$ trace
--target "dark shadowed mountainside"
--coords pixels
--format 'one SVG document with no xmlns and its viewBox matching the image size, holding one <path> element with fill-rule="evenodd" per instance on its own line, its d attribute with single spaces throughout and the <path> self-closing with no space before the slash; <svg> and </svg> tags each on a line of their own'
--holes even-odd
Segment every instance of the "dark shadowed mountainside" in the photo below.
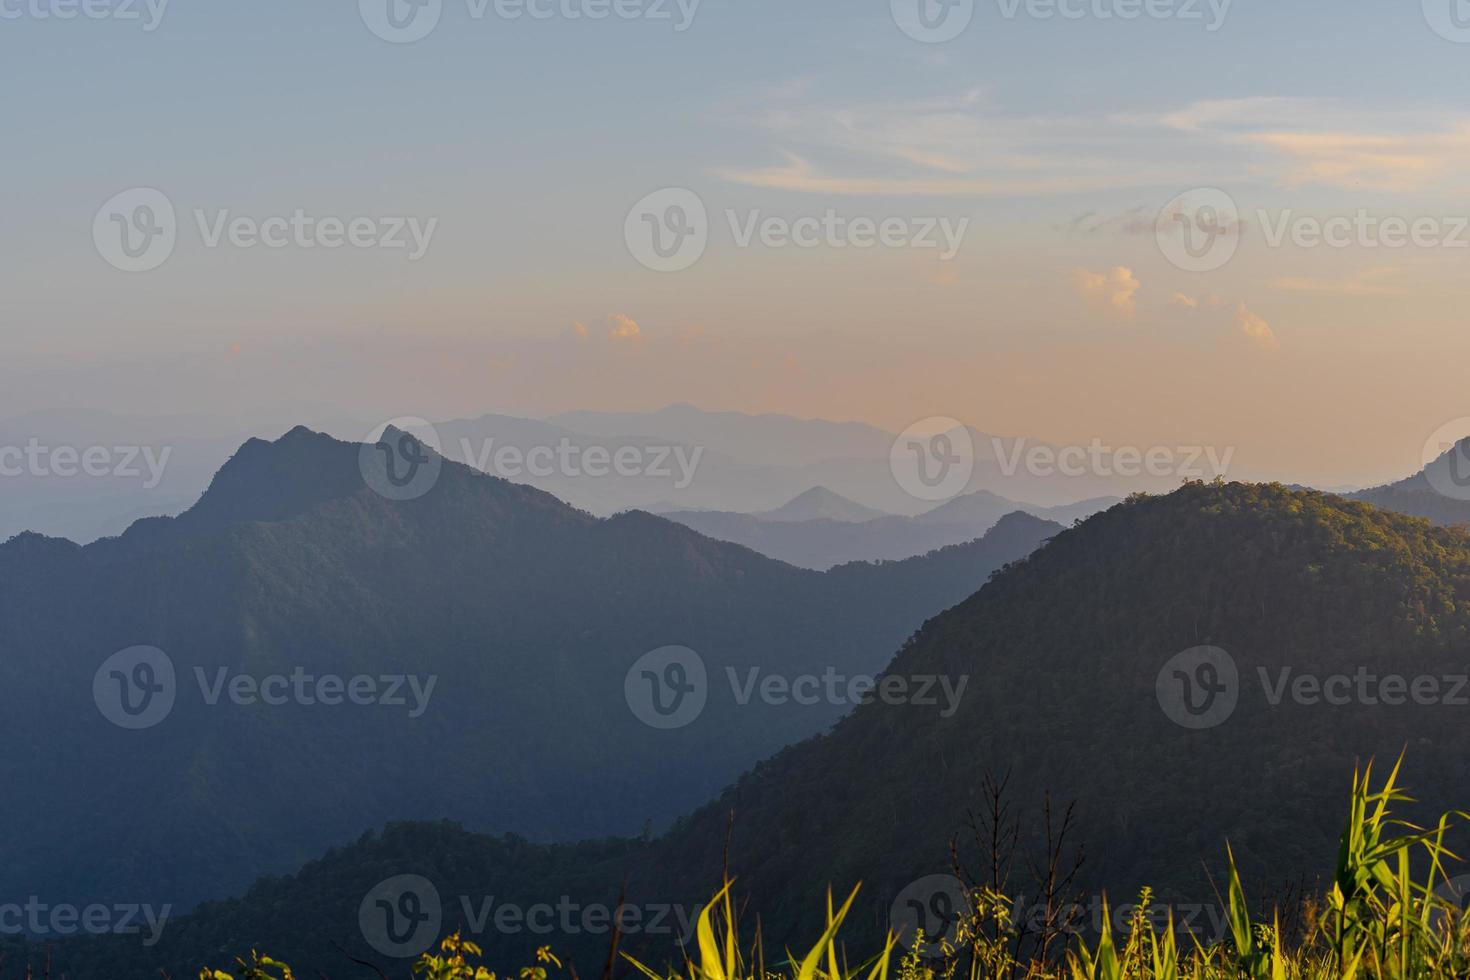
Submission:
<svg viewBox="0 0 1470 980">
<path fill-rule="evenodd" d="M 9 800 L 0 847 L 0 895 L 35 895 L 50 903 L 191 903 L 238 892 L 260 874 L 288 871 L 322 850 L 394 819 L 459 819 L 473 828 L 554 841 L 661 829 L 767 754 L 828 727 L 851 705 L 757 699 L 741 705 L 729 677 L 874 673 L 924 620 L 975 591 L 998 568 L 1025 555 L 1060 528 L 1021 514 L 1001 524 L 988 538 L 904 563 L 852 566 L 821 574 L 792 567 L 641 512 L 600 521 L 544 493 L 446 462 L 433 488 L 420 498 L 395 503 L 368 489 L 359 466 L 360 447 L 298 428 L 276 442 L 250 441 L 221 469 L 203 498 L 183 516 L 140 521 L 122 536 L 86 546 L 25 534 L 0 547 L 0 776 Z M 658 731 L 635 716 L 625 682 L 643 654 L 672 644 L 692 649 L 709 671 L 708 704 L 685 728 Z M 110 722 L 98 706 L 123 692 L 132 707 L 166 711 L 132 731 Z M 114 654 L 140 646 L 157 648 L 168 662 L 106 667 Z M 170 686 L 173 707 L 142 693 Z"/>
<path fill-rule="evenodd" d="M 866 703 L 827 734 L 778 752 L 658 840 L 544 850 L 439 825 L 397 826 L 335 853 L 291 879 L 263 883 L 244 900 L 203 909 L 151 951 L 113 940 L 72 950 L 78 962 L 111 963 L 124 980 L 164 965 L 184 966 L 263 943 L 305 968 L 335 969 L 328 936 L 381 961 L 363 941 L 356 917 L 364 894 L 391 875 L 422 874 L 444 899 L 443 929 L 470 927 L 460 896 L 494 896 L 522 907 L 541 902 L 613 903 L 626 880 L 630 903 L 692 905 L 708 897 L 722 873 L 728 829 L 730 866 L 767 925 L 767 948 L 819 933 L 824 889 L 865 882 L 851 939 L 870 939 L 886 928 L 893 898 L 915 878 L 950 870 L 949 841 L 964 830 L 987 772 L 1010 772 L 1012 800 L 1032 836 L 1043 791 L 1077 802 L 1086 886 L 1108 888 L 1120 902 L 1151 883 L 1164 899 L 1213 900 L 1206 867 L 1218 875 L 1227 837 L 1247 878 L 1262 892 L 1289 881 L 1312 887 L 1333 863 L 1352 767 L 1374 756 L 1389 761 L 1407 747 L 1406 781 L 1432 813 L 1464 804 L 1470 769 L 1463 733 L 1470 710 L 1470 534 L 1319 493 L 1235 484 L 1191 485 L 1162 498 L 1134 498 L 1069 530 L 924 627 L 898 654 L 887 674 L 972 678 L 956 712 L 914 703 Z M 506 930 L 482 923 L 478 937 L 497 964 L 511 966 L 542 942 L 572 954 L 584 972 L 597 968 L 607 938 L 584 929 Z M 630 936 L 627 948 L 673 957 L 673 936 Z"/>
</svg>

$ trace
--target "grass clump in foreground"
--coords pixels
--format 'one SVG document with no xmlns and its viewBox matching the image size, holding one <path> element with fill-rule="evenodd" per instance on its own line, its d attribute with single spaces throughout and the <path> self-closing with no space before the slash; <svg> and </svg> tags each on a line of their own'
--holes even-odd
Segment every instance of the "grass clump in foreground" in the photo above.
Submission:
<svg viewBox="0 0 1470 980">
<path fill-rule="evenodd" d="M 1350 812 L 1341 841 L 1333 883 L 1326 896 L 1308 906 L 1304 935 L 1294 942 L 1284 941 L 1278 913 L 1269 921 L 1253 921 L 1232 853 L 1228 889 L 1228 938 L 1206 946 L 1191 935 L 1187 946 L 1181 944 L 1171 916 L 1164 929 L 1156 929 L 1148 914 L 1149 890 L 1145 890 L 1127 928 L 1114 935 L 1108 914 L 1102 916 L 1100 932 L 1091 942 L 1078 938 L 1060 961 L 1017 959 L 1018 940 L 1008 899 L 988 889 L 974 889 L 954 937 L 938 944 L 938 953 L 926 959 L 916 951 L 926 946 L 923 935 L 907 938 L 914 950 L 895 959 L 898 937 L 890 935 L 882 949 L 865 961 L 852 966 L 838 937 L 858 890 L 836 909 L 829 894 L 825 932 L 803 956 L 785 952 L 771 964 L 759 939 L 748 950 L 740 942 L 729 882 L 698 917 L 695 949 L 687 952 L 683 971 L 659 971 L 624 955 L 644 980 L 1358 980 L 1446 980 L 1470 977 L 1470 915 L 1448 896 L 1448 865 L 1459 860 L 1444 843 L 1451 825 L 1468 818 L 1463 812 L 1447 813 L 1430 829 L 1392 817 L 1391 805 L 1413 801 L 1397 784 L 1402 759 L 1378 790 L 1371 788 L 1372 765 L 1354 778 Z M 536 965 L 504 979 L 478 963 L 482 949 L 455 934 L 414 964 L 413 975 L 420 980 L 545 980 L 563 964 L 547 949 L 538 950 Z M 289 967 L 253 953 L 238 980 L 295 980 Z M 237 980 L 235 974 L 206 969 L 200 980 Z"/>
</svg>

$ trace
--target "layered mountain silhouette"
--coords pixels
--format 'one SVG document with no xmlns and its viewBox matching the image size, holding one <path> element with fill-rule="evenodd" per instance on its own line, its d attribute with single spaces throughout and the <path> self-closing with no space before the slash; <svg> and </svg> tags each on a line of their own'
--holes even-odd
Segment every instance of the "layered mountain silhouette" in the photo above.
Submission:
<svg viewBox="0 0 1470 980">
<path fill-rule="evenodd" d="M 704 901 L 728 865 L 764 919 L 767 949 L 819 933 L 825 888 L 866 884 L 851 926 L 857 946 L 886 929 L 894 899 L 917 878 L 950 871 L 950 841 L 975 860 L 967 826 L 987 773 L 1007 772 L 1027 847 L 1039 834 L 1042 793 L 1078 803 L 1077 833 L 1086 846 L 1083 887 L 1109 887 L 1118 902 L 1150 883 L 1163 900 L 1213 901 L 1210 880 L 1228 839 L 1247 879 L 1263 889 L 1289 882 L 1310 889 L 1333 863 L 1352 767 L 1375 757 L 1386 764 L 1407 748 L 1406 780 L 1433 814 L 1463 803 L 1470 762 L 1464 743 L 1470 634 L 1470 534 L 1320 493 L 1236 484 L 1189 486 L 1162 498 L 1136 497 L 1065 532 L 920 630 L 886 669 L 889 676 L 972 678 L 955 712 L 909 701 L 866 703 L 825 734 L 776 753 L 658 840 L 539 847 L 518 839 L 480 836 L 448 824 L 398 824 L 327 855 L 291 878 L 261 882 L 241 900 L 201 908 L 152 949 L 112 939 L 69 949 L 77 966 L 104 964 L 123 980 L 168 967 L 176 976 L 208 959 L 265 942 L 304 972 L 341 965 L 329 941 L 382 963 L 359 929 L 363 896 L 392 875 L 422 875 L 443 900 L 442 931 L 475 927 L 465 916 L 489 895 L 499 904 L 614 903 L 621 892 L 641 907 Z M 583 929 L 509 932 L 481 923 L 475 938 L 508 965 L 545 942 L 594 965 L 608 938 Z M 629 935 L 624 948 L 677 960 L 675 935 Z M 445 767 L 463 771 L 463 759 L 444 747 Z M 1193 870 L 1183 854 L 1206 858 Z"/>
<path fill-rule="evenodd" d="M 820 486 L 804 493 L 777 510 L 750 514 L 714 511 L 672 510 L 660 514 L 710 537 L 741 544 L 763 554 L 802 567 L 822 570 L 845 562 L 906 559 L 981 536 L 1006 515 L 1020 511 L 1064 526 L 1118 503 L 1120 498 L 1098 498 L 1060 507 L 1040 507 L 1020 503 L 983 490 L 954 498 L 919 516 L 879 515 Z"/>
<path fill-rule="evenodd" d="M 0 895 L 37 895 L 52 903 L 172 903 L 176 908 L 238 891 L 261 874 L 277 873 L 391 819 L 459 819 L 470 827 L 554 841 L 656 830 L 708 798 L 756 761 L 835 722 L 851 705 L 749 697 L 746 678 L 875 673 L 913 630 L 1061 529 L 1026 515 L 1009 517 L 983 539 L 899 564 L 845 566 L 823 574 L 795 568 L 643 512 L 599 520 L 537 490 L 443 461 L 436 482 L 416 499 L 388 500 L 365 483 L 362 448 L 299 427 L 276 441 L 250 440 L 220 469 L 204 496 L 181 517 L 141 520 L 124 534 L 85 546 L 28 533 L 0 546 L 0 777 L 9 801 L 0 847 Z M 707 705 L 676 732 L 650 726 L 635 709 L 642 655 L 671 645 L 690 649 L 708 672 Z M 155 648 L 141 663 L 133 648 Z"/>
<path fill-rule="evenodd" d="M 1354 493 L 1350 497 L 1402 513 L 1423 517 L 1443 526 L 1470 525 L 1470 437 L 1449 448 L 1417 474 L 1391 484 Z"/>
<path fill-rule="evenodd" d="M 824 487 L 815 487 L 796 497 L 781 507 L 754 515 L 763 520 L 773 522 L 789 522 L 813 520 L 829 520 L 847 522 L 861 522 L 886 516 L 883 512 L 854 502 Z"/>
</svg>

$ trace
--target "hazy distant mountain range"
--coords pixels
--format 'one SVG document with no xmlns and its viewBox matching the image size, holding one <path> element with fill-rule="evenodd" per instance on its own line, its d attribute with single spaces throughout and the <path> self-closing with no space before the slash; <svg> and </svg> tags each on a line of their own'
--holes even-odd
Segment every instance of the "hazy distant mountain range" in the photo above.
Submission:
<svg viewBox="0 0 1470 980">
<path fill-rule="evenodd" d="M 811 489 L 777 510 L 754 514 L 710 511 L 670 511 L 662 515 L 715 539 L 734 542 L 791 564 L 820 570 L 850 561 L 899 560 L 974 539 L 983 534 L 1005 515 L 1021 511 L 1064 526 L 1120 502 L 1120 498 L 1101 498 L 1063 507 L 1046 508 L 1024 505 L 981 490 L 950 501 L 916 517 L 882 515 L 822 487 Z"/>
<path fill-rule="evenodd" d="M 749 698 L 747 679 L 876 673 L 914 629 L 1062 529 L 1017 513 L 975 541 L 900 563 L 843 566 L 824 573 L 798 569 L 643 512 L 599 520 L 544 493 L 448 462 L 418 499 L 391 501 L 365 482 L 363 447 L 298 428 L 275 442 L 250 440 L 222 467 L 198 502 L 178 518 L 153 518 L 88 546 L 26 533 L 0 546 L 0 776 L 11 800 L 0 841 L 0 895 L 47 895 L 50 901 L 187 903 L 235 892 L 261 873 L 287 871 L 326 847 L 393 819 L 454 817 L 480 828 L 562 840 L 661 828 L 769 753 L 825 729 L 851 706 Z M 646 678 L 634 669 L 644 655 L 672 645 L 696 651 L 714 686 L 701 713 L 677 734 L 651 727 L 629 705 Z M 336 678 L 337 703 L 267 700 L 292 688 L 297 676 Z M 173 675 L 171 710 L 136 731 L 118 726 L 164 702 L 164 675 Z M 342 688 L 360 680 L 385 693 L 382 701 L 342 703 Z M 141 645 L 160 650 L 168 665 L 109 659 Z"/>
<path fill-rule="evenodd" d="M 1418 473 L 1408 478 L 1380 487 L 1363 490 L 1349 495 L 1353 499 L 1362 500 L 1387 509 L 1429 519 L 1440 525 L 1470 525 L 1470 439 L 1465 439 L 1448 450 Z"/>
<path fill-rule="evenodd" d="M 435 422 L 442 454 L 514 482 L 533 486 L 600 517 L 632 509 L 666 513 L 695 510 L 765 515 L 818 486 L 878 515 L 919 516 L 940 501 L 913 497 L 896 482 L 889 460 L 897 436 L 869 425 L 703 411 L 685 404 L 650 413 L 575 412 L 540 420 L 501 415 Z M 204 491 L 213 473 L 252 432 L 236 422 L 214 418 L 141 418 L 89 412 L 38 413 L 0 424 L 0 453 L 33 444 L 77 455 L 103 449 L 104 474 L 60 478 L 48 463 L 0 478 L 7 505 L 0 512 L 0 540 L 27 529 L 84 543 L 120 533 L 137 517 L 179 514 Z M 999 438 L 968 429 L 962 438 L 974 447 L 975 467 L 969 482 L 948 496 L 987 491 L 1030 508 L 1055 507 L 1142 490 L 1160 492 L 1178 487 L 1182 477 L 1144 477 L 1035 475 L 1020 463 L 1027 452 L 1050 450 L 1036 440 Z M 346 441 L 360 441 L 376 428 L 372 420 L 333 420 L 315 427 Z M 606 456 L 608 464 L 588 466 L 588 451 Z M 905 552 L 885 545 L 870 556 Z M 1201 475 L 1211 476 L 1206 460 L 1198 459 Z"/>
</svg>

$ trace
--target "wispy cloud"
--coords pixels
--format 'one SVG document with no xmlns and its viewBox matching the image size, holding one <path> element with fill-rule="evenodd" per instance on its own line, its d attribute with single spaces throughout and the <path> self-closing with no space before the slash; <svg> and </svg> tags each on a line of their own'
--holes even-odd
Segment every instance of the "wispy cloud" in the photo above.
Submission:
<svg viewBox="0 0 1470 980">
<path fill-rule="evenodd" d="M 1337 279 L 1326 279 L 1307 277 L 1279 277 L 1268 281 L 1269 287 L 1290 291 L 1358 296 L 1371 295 L 1401 295 L 1409 292 L 1405 287 L 1385 281 L 1397 275 L 1400 270 L 1392 267 L 1379 267 L 1362 271 Z"/>
<path fill-rule="evenodd" d="M 1268 97 L 1198 101 L 1165 112 L 1119 113 L 1109 116 L 1020 114 L 1000 105 L 991 91 L 978 87 L 950 97 L 911 101 L 825 102 L 807 85 L 767 92 L 765 105 L 738 118 L 766 135 L 780 163 L 720 166 L 718 175 L 745 185 L 801 192 L 864 196 L 1043 196 L 1135 187 L 1260 180 L 1288 188 L 1309 185 L 1390 191 L 1417 190 L 1450 179 L 1470 161 L 1470 114 L 1414 107 L 1366 106 L 1341 100 Z M 1090 214 L 1077 230 L 1141 227 L 1136 215 L 1104 220 Z"/>
</svg>

